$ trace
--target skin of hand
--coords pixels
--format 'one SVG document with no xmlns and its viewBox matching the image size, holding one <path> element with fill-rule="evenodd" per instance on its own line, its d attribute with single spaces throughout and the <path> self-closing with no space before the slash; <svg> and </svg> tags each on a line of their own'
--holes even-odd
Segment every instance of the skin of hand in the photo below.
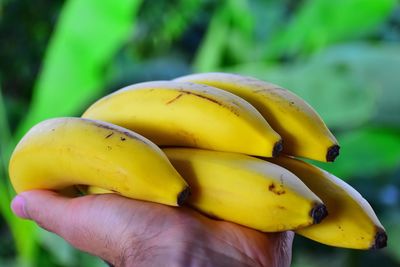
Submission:
<svg viewBox="0 0 400 267">
<path fill-rule="evenodd" d="M 143 266 L 194 267 L 199 266 L 228 267 L 257 267 L 261 266 L 278 267 L 290 266 L 293 232 L 271 233 L 266 234 L 243 226 L 228 222 L 210 219 L 187 207 L 173 207 L 147 202 L 128 199 L 114 194 L 96 195 L 91 195 L 74 198 L 68 198 L 53 192 L 44 190 L 34 190 L 22 193 L 16 196 L 11 204 L 12 211 L 21 218 L 33 220 L 41 227 L 62 237 L 75 247 L 81 250 L 97 256 L 117 267 L 132 266 L 139 267 Z"/>
</svg>

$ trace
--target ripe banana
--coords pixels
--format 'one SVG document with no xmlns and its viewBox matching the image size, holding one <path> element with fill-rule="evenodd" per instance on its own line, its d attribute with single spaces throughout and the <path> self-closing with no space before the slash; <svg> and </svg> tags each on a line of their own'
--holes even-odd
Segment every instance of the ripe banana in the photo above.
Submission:
<svg viewBox="0 0 400 267">
<path fill-rule="evenodd" d="M 189 187 L 180 175 L 173 167 L 163 152 L 155 145 L 145 138 L 131 131 L 111 124 L 93 120 L 78 118 L 61 118 L 47 120 L 36 125 L 26 134 L 16 147 L 10 160 L 9 171 L 11 181 L 17 193 L 33 189 L 49 189 L 58 190 L 75 185 L 92 185 L 108 189 L 124 196 L 137 199 L 151 201 L 175 206 L 183 204 L 189 193 Z"/>
<path fill-rule="evenodd" d="M 259 112 L 246 101 L 235 95 L 219 89 L 204 85 L 166 81 L 157 81 L 137 84 L 124 88 L 97 101 L 85 111 L 82 117 L 105 121 L 128 128 L 145 136 L 158 145 L 165 146 L 178 146 L 195 147 L 213 150 L 235 152 L 268 157 L 277 155 L 282 149 L 281 138 L 269 125 Z"/>
<path fill-rule="evenodd" d="M 311 226 L 297 230 L 296 232 L 301 235 L 324 244 L 340 247 L 359 249 L 378 249 L 386 246 L 387 236 L 384 229 L 369 203 L 353 188 L 348 184 L 331 174 L 319 168 L 305 162 L 291 158 L 285 157 L 280 157 L 276 159 L 269 159 L 267 160 L 285 168 L 297 175 L 307 186 L 323 200 L 327 207 L 329 214 L 320 224 Z"/>
<path fill-rule="evenodd" d="M 214 217 L 244 225 L 261 231 L 272 232 L 294 229 L 320 222 L 326 216 L 326 208 L 320 199 L 312 192 L 293 174 L 281 167 L 253 157 L 241 154 L 186 148 L 167 148 L 163 150 L 173 165 L 189 184 L 192 190 L 192 194 L 188 199 L 189 205 L 211 217 Z"/>
<path fill-rule="evenodd" d="M 213 86 L 228 91 L 237 95 L 251 103 L 264 117 L 270 124 L 282 137 L 284 144 L 283 151 L 285 154 L 308 158 L 321 161 L 334 161 L 339 153 L 339 146 L 337 141 L 315 110 L 302 99 L 293 93 L 276 85 L 269 83 L 250 77 L 233 74 L 221 73 L 202 73 L 182 77 L 175 79 L 175 81 L 190 82 Z"/>
</svg>

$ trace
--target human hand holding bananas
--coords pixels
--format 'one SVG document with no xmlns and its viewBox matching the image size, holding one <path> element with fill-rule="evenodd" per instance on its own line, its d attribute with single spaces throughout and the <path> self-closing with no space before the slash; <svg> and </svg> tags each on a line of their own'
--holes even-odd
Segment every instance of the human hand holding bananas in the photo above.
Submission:
<svg viewBox="0 0 400 267">
<path fill-rule="evenodd" d="M 97 256 L 118 267 L 195 266 L 237 267 L 280 266 L 290 266 L 291 248 L 293 236 L 291 232 L 265 234 L 259 231 L 228 222 L 210 219 L 186 207 L 177 208 L 150 202 L 125 198 L 115 194 L 99 195 L 92 195 L 75 198 L 68 198 L 47 190 L 36 190 L 21 193 L 13 203 L 14 209 L 22 217 L 34 220 L 42 227 L 59 235 L 79 249 Z M 25 208 L 21 209 L 21 202 L 25 203 Z"/>
<path fill-rule="evenodd" d="M 95 103 L 79 118 L 63 118 L 48 120 L 37 125 L 27 133 L 15 149 L 10 162 L 10 178 L 17 192 L 38 189 L 60 190 L 76 185 L 88 185 L 88 193 L 103 193 L 112 192 L 131 198 L 178 206 L 186 201 L 189 206 L 211 217 L 229 221 L 265 232 L 292 230 L 299 234 L 322 243 L 334 246 L 359 249 L 380 248 L 386 246 L 386 233 L 371 207 L 352 187 L 333 175 L 293 157 L 303 157 L 321 161 L 333 161 L 339 154 L 339 144 L 317 113 L 303 100 L 286 89 L 252 78 L 233 74 L 217 73 L 203 73 L 179 78 L 174 81 L 150 82 L 129 86 L 101 99 Z M 188 184 L 193 192 L 189 197 Z"/>
</svg>

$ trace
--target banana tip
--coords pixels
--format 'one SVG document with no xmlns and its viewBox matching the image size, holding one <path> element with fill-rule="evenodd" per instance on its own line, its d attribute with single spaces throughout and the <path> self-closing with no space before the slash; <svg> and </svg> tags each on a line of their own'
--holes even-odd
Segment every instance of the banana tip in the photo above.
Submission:
<svg viewBox="0 0 400 267">
<path fill-rule="evenodd" d="M 278 140 L 280 141 L 276 142 L 273 148 L 272 156 L 275 157 L 276 157 L 282 152 L 283 148 L 283 142 L 282 140 Z"/>
<path fill-rule="evenodd" d="M 386 232 L 382 228 L 378 228 L 375 236 L 373 246 L 372 244 L 371 249 L 379 249 L 383 248 L 387 246 L 387 236 Z"/>
<path fill-rule="evenodd" d="M 326 207 L 324 204 L 318 203 L 319 204 L 315 204 L 310 213 L 310 214 L 313 219 L 313 223 L 316 224 L 320 223 L 328 214 L 328 212 Z"/>
<path fill-rule="evenodd" d="M 333 162 L 339 154 L 340 146 L 338 145 L 334 145 L 330 147 L 329 147 L 327 152 L 326 157 L 327 162 Z"/>
<path fill-rule="evenodd" d="M 178 196 L 177 201 L 178 206 L 182 206 L 186 201 L 187 199 L 190 195 L 191 194 L 190 187 L 186 186 L 184 190 L 180 192 Z"/>
</svg>

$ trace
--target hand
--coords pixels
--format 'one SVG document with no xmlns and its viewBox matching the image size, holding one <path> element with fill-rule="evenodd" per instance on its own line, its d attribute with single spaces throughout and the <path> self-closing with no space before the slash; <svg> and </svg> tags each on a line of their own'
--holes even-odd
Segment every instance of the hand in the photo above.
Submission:
<svg viewBox="0 0 400 267">
<path fill-rule="evenodd" d="M 22 193 L 14 199 L 11 206 L 15 214 L 20 217 L 33 220 L 44 229 L 58 234 L 77 248 L 102 258 L 116 266 L 186 266 L 213 266 L 217 267 L 266 266 L 290 266 L 293 232 L 275 233 L 267 234 L 248 228 L 228 222 L 212 220 L 186 207 L 172 207 L 148 202 L 138 201 L 111 194 L 103 195 L 92 195 L 75 198 L 67 198 L 53 192 L 42 190 L 35 190 Z"/>
</svg>

